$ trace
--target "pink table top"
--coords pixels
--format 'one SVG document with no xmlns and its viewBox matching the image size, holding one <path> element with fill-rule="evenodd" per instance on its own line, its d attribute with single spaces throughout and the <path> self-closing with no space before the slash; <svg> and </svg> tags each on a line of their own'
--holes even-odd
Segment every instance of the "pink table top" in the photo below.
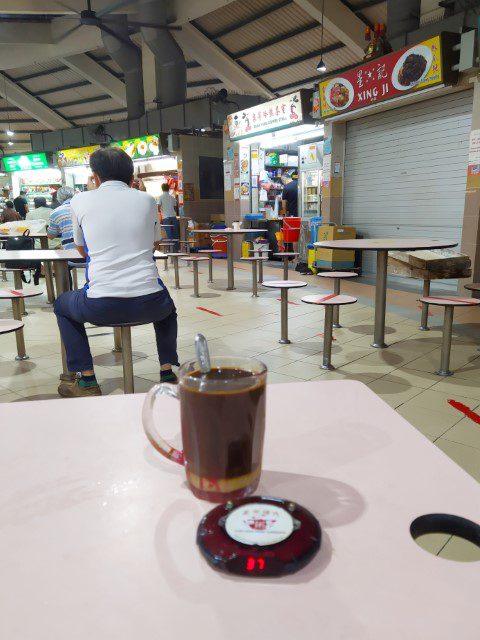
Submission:
<svg viewBox="0 0 480 640">
<path fill-rule="evenodd" d="M 314 243 L 314 247 L 337 249 L 379 250 L 414 250 L 440 248 L 447 248 L 457 246 L 457 242 L 441 240 L 411 238 L 391 239 L 380 239 L 374 238 L 372 239 L 359 239 L 343 240 L 323 241 Z"/>
<path fill-rule="evenodd" d="M 198 253 L 212 254 L 217 253 L 221 253 L 221 251 L 217 249 L 200 249 L 202 250 L 198 250 Z"/>
<path fill-rule="evenodd" d="M 290 280 L 284 281 L 286 280 L 278 280 L 276 281 L 267 281 L 260 283 L 264 286 L 270 288 L 296 288 L 308 286 L 306 282 Z"/>
<path fill-rule="evenodd" d="M 285 257 L 294 257 L 299 256 L 299 253 L 297 252 L 279 252 L 273 254 L 274 256 Z"/>
<path fill-rule="evenodd" d="M 357 273 L 353 272 L 339 272 L 334 271 L 330 272 L 323 272 L 317 273 L 317 276 L 321 277 L 330 278 L 348 278 L 357 277 L 358 275 Z"/>
<path fill-rule="evenodd" d="M 412 520 L 426 513 L 452 513 L 480 522 L 480 488 L 477 482 L 364 385 L 353 380 L 269 385 L 264 466 L 259 493 L 297 501 L 317 515 L 323 529 L 322 548 L 310 565 L 296 575 L 277 580 L 231 578 L 211 570 L 194 545 L 198 522 L 213 505 L 195 499 L 185 485 L 183 469 L 158 455 L 145 439 L 141 423 L 142 394 L 69 400 L 68 421 L 57 400 L 0 404 L 0 525 L 0 571 L 2 587 L 2 637 L 21 640 L 111 640 L 156 640 L 160 637 L 239 640 L 263 638 L 291 639 L 321 636 L 329 640 L 430 640 L 478 640 L 480 575 L 477 563 L 457 563 L 430 555 L 415 544 L 408 533 Z M 157 406 L 166 434 L 175 434 L 180 414 L 177 401 L 162 396 Z"/>
<path fill-rule="evenodd" d="M 268 257 L 262 256 L 252 256 L 248 257 L 241 257 L 240 260 L 243 261 L 250 261 L 248 262 L 256 261 L 260 261 L 264 262 L 268 261 Z"/>
<path fill-rule="evenodd" d="M 34 297 L 42 294 L 44 289 L 38 288 L 33 289 L 0 289 L 0 299 L 10 299 L 23 298 Z"/>
<path fill-rule="evenodd" d="M 470 298 L 456 297 L 458 296 L 426 296 L 419 299 L 420 302 L 422 302 L 433 305 L 444 306 L 476 306 L 480 305 L 480 299 Z"/>
<path fill-rule="evenodd" d="M 183 261 L 189 262 L 208 261 L 208 256 L 187 256 L 185 257 L 184 257 L 179 258 Z"/>
<path fill-rule="evenodd" d="M 36 250 L 26 250 L 14 251 L 0 250 L 0 262 L 3 262 L 11 260 L 34 260 L 51 262 L 58 261 L 66 261 L 79 259 L 83 259 L 79 252 L 75 249 L 61 250 L 46 250 L 38 249 Z"/>
<path fill-rule="evenodd" d="M 255 233 L 261 235 L 267 230 L 259 229 L 243 229 L 237 230 L 229 228 L 224 229 L 206 229 L 192 230 L 192 233 L 205 233 L 211 235 L 229 235 L 251 233 Z"/>
<path fill-rule="evenodd" d="M 329 294 L 327 295 L 312 295 L 306 296 L 302 298 L 302 302 L 310 304 L 315 304 L 324 306 L 333 305 L 344 305 L 353 304 L 357 302 L 357 298 L 350 296 L 341 294 L 337 295 L 333 294 Z"/>
<path fill-rule="evenodd" d="M 17 330 L 21 329 L 24 325 L 24 323 L 20 321 L 12 319 L 0 319 L 0 335 L 3 334 L 10 333 Z"/>
</svg>

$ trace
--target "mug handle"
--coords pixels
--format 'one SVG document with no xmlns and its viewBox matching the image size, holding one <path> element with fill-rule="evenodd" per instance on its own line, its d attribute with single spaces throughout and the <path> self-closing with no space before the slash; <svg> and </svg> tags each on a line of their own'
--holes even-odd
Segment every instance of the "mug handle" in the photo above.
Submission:
<svg viewBox="0 0 480 640">
<path fill-rule="evenodd" d="M 165 457 L 183 466 L 185 461 L 183 452 L 176 449 L 167 443 L 159 434 L 156 427 L 153 415 L 153 407 L 158 396 L 163 395 L 179 400 L 178 390 L 178 386 L 168 383 L 161 383 L 152 387 L 148 393 L 145 399 L 142 410 L 142 421 L 144 430 L 147 437 L 154 448 Z"/>
</svg>

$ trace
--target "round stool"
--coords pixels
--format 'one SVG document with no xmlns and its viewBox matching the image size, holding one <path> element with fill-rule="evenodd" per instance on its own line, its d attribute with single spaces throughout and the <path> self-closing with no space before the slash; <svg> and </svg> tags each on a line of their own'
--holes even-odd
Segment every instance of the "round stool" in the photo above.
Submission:
<svg viewBox="0 0 480 640">
<path fill-rule="evenodd" d="M 209 274 L 208 283 L 213 283 L 213 254 L 221 253 L 220 250 L 214 249 L 201 249 L 197 252 L 200 254 L 207 254 L 209 261 Z"/>
<path fill-rule="evenodd" d="M 189 256 L 180 258 L 193 266 L 194 285 L 194 297 L 200 297 L 199 291 L 198 268 L 198 263 L 202 261 L 208 261 L 209 258 L 206 257 Z"/>
<path fill-rule="evenodd" d="M 170 252 L 166 255 L 171 258 L 173 264 L 175 277 L 175 289 L 180 289 L 179 270 L 179 265 L 178 261 L 179 257 L 188 257 L 188 254 L 177 252 Z"/>
<path fill-rule="evenodd" d="M 283 280 L 285 281 L 267 281 L 262 283 L 262 286 L 269 288 L 279 288 L 281 292 L 281 339 L 278 341 L 282 344 L 290 344 L 291 341 L 288 338 L 288 290 L 291 288 L 299 288 L 307 286 L 307 282 Z"/>
<path fill-rule="evenodd" d="M 18 332 L 23 332 L 24 323 L 20 321 L 16 320 L 4 319 L 0 319 L 0 334 L 7 334 L 15 331 L 18 336 Z M 29 356 L 25 356 L 24 358 L 17 358 L 20 359 L 25 359 Z M 18 340 L 17 342 L 17 348 L 18 346 Z"/>
<path fill-rule="evenodd" d="M 334 288 L 333 293 L 336 295 L 340 295 L 341 291 L 341 280 L 345 278 L 351 278 L 359 276 L 354 272 L 324 272 L 316 274 L 320 277 L 329 278 L 334 279 Z M 333 328 L 341 328 L 341 325 L 339 323 L 339 305 L 333 310 Z"/>
<path fill-rule="evenodd" d="M 132 354 L 131 327 L 144 325 L 149 323 L 115 323 L 117 324 L 97 325 L 93 326 L 113 328 L 114 332 L 114 339 L 116 348 L 112 351 L 117 351 L 122 353 L 123 383 L 124 393 L 129 394 L 134 393 L 133 359 Z"/>
<path fill-rule="evenodd" d="M 343 295 L 330 294 L 328 295 L 310 295 L 302 298 L 302 303 L 321 305 L 325 307 L 324 331 L 323 352 L 323 360 L 322 369 L 332 370 L 335 368 L 331 363 L 332 330 L 333 328 L 333 316 L 335 307 L 339 308 L 339 306 L 353 304 L 357 302 L 357 298 L 351 296 Z"/>
<path fill-rule="evenodd" d="M 262 283 L 263 277 L 263 262 L 268 260 L 268 257 L 255 256 L 250 257 L 243 257 L 239 260 L 246 262 L 250 262 L 252 266 L 252 297 L 258 297 L 257 278 L 257 265 L 262 268 L 262 276 L 258 278 L 258 282 Z"/>
<path fill-rule="evenodd" d="M 42 289 L 22 290 L 11 289 L 9 290 L 0 290 L 0 299 L 10 299 L 12 303 L 13 318 L 22 325 L 16 330 L 17 355 L 14 359 L 18 360 L 25 360 L 30 357 L 26 354 L 25 344 L 22 319 L 22 303 L 24 298 L 35 297 L 43 293 Z"/>
<path fill-rule="evenodd" d="M 168 252 L 173 251 L 171 252 L 175 251 L 175 245 L 179 244 L 179 239 L 162 239 L 156 243 L 161 249 L 165 248 Z"/>
<path fill-rule="evenodd" d="M 451 348 L 454 308 L 459 307 L 476 306 L 480 305 L 480 301 L 472 298 L 464 298 L 453 296 L 443 297 L 435 296 L 421 297 L 419 301 L 423 304 L 442 306 L 444 307 L 444 318 L 440 369 L 435 372 L 439 376 L 450 376 L 454 373 L 449 370 Z"/>
<path fill-rule="evenodd" d="M 14 285 L 16 290 L 20 290 L 23 289 L 22 273 L 25 271 L 30 271 L 31 274 L 33 270 L 27 269 L 23 269 L 3 267 L 1 270 L 4 274 L 11 272 L 13 273 Z M 22 299 L 21 303 L 22 315 L 28 315 L 27 311 L 26 311 L 24 302 Z"/>
<path fill-rule="evenodd" d="M 193 245 L 197 244 L 197 240 L 180 240 L 179 243 L 180 245 L 184 245 L 184 250 L 189 254 L 191 253 L 191 249 Z"/>
<path fill-rule="evenodd" d="M 252 257 L 260 257 L 265 259 L 262 261 L 258 262 L 258 283 L 262 284 L 263 280 L 263 265 L 265 261 L 268 261 L 268 255 L 270 250 L 268 248 L 264 249 L 253 249 L 249 250 L 249 253 L 252 254 Z"/>
<path fill-rule="evenodd" d="M 154 251 L 153 256 L 155 261 L 159 260 L 163 260 L 164 262 L 164 271 L 168 271 L 168 254 L 158 251 Z"/>
<path fill-rule="evenodd" d="M 283 258 L 284 278 L 286 280 L 288 280 L 288 270 L 290 258 L 294 259 L 294 258 L 299 256 L 299 252 L 278 252 L 280 253 L 275 253 L 272 255 Z"/>
</svg>

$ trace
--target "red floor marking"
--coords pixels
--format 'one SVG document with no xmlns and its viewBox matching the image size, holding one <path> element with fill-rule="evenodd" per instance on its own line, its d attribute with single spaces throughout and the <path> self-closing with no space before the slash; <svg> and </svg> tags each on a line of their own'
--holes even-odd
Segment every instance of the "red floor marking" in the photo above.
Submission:
<svg viewBox="0 0 480 640">
<path fill-rule="evenodd" d="M 296 305 L 299 306 L 299 303 L 294 302 L 292 301 L 288 301 L 288 304 L 292 305 Z M 277 301 L 281 301 L 281 298 L 277 298 Z"/>
<path fill-rule="evenodd" d="M 324 337 L 324 334 L 320 333 L 319 334 L 315 334 L 319 337 Z M 337 341 L 337 339 L 336 338 L 332 336 L 332 341 Z"/>
<path fill-rule="evenodd" d="M 417 309 L 418 308 L 420 310 L 424 309 L 423 308 L 422 305 L 418 305 Z M 429 312 L 428 311 L 428 316 L 433 316 L 433 313 Z"/>
<path fill-rule="evenodd" d="M 219 313 L 202 307 L 196 307 L 197 310 L 201 310 L 217 316 L 221 316 L 223 315 Z"/>
<path fill-rule="evenodd" d="M 451 406 L 464 414 L 474 422 L 480 425 L 480 415 L 476 413 L 464 404 L 454 400 L 449 399 L 448 402 Z"/>
</svg>

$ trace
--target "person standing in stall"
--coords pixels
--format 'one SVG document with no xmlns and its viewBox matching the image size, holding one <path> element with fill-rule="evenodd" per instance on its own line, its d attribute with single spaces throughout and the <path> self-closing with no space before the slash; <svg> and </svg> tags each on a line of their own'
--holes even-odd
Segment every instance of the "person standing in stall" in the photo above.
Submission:
<svg viewBox="0 0 480 640">
<path fill-rule="evenodd" d="M 157 201 L 162 217 L 162 222 L 165 226 L 165 230 L 167 239 L 179 239 L 179 222 L 177 219 L 177 200 L 169 193 L 170 189 L 168 184 L 164 183 L 162 186 L 162 193 Z M 178 252 L 180 246 L 176 243 L 174 246 L 174 251 Z"/>
<path fill-rule="evenodd" d="M 298 176 L 295 171 L 292 174 L 285 172 L 282 177 L 282 181 L 284 185 L 284 188 L 282 192 L 282 212 L 283 216 L 298 216 Z"/>
</svg>

